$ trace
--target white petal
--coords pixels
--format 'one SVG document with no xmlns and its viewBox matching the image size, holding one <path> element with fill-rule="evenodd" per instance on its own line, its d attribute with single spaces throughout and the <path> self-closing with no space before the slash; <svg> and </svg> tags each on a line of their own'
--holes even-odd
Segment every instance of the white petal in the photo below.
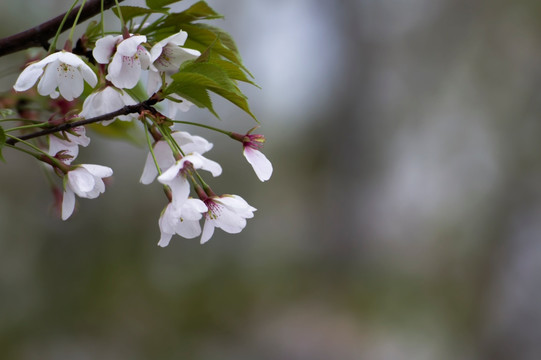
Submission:
<svg viewBox="0 0 541 360">
<path fill-rule="evenodd" d="M 174 207 L 172 203 L 169 203 L 164 210 L 160 216 L 159 221 L 160 231 L 165 233 L 174 234 L 176 225 L 180 218 L 180 210 Z"/>
<path fill-rule="evenodd" d="M 88 146 L 91 140 L 90 138 L 86 136 L 86 131 L 84 126 L 79 126 L 72 129 L 72 130 L 76 135 L 67 132 L 67 136 L 70 141 L 71 142 L 80 145 L 84 147 Z"/>
<path fill-rule="evenodd" d="M 207 242 L 212 236 L 214 232 L 215 226 L 214 221 L 212 220 L 206 219 L 205 222 L 202 233 L 200 243 L 203 244 Z"/>
<path fill-rule="evenodd" d="M 159 72 L 150 70 L 148 73 L 147 88 L 147 93 L 149 96 L 153 94 L 159 90 L 162 85 L 162 80 L 160 75 Z"/>
<path fill-rule="evenodd" d="M 164 247 L 168 246 L 173 235 L 174 234 L 162 233 L 160 239 L 157 246 Z"/>
<path fill-rule="evenodd" d="M 176 227 L 176 233 L 181 236 L 185 238 L 190 239 L 194 238 L 200 235 L 201 233 L 201 228 L 200 224 L 198 220 L 185 220 L 179 222 Z"/>
<path fill-rule="evenodd" d="M 90 191 L 94 188 L 95 183 L 95 179 L 93 175 L 82 167 L 78 167 L 78 168 L 67 173 L 69 187 L 80 197 L 86 197 L 86 193 Z"/>
<path fill-rule="evenodd" d="M 62 214 L 61 216 L 62 220 L 66 220 L 72 215 L 75 205 L 75 195 L 73 191 L 67 187 L 66 188 L 63 194 L 62 207 Z"/>
<path fill-rule="evenodd" d="M 83 78 L 79 71 L 77 71 L 75 67 L 68 65 L 66 68 L 62 67 L 67 65 L 57 67 L 57 80 L 60 94 L 67 100 L 70 101 L 80 96 L 84 88 Z"/>
<path fill-rule="evenodd" d="M 170 167 L 158 177 L 158 181 L 164 184 L 169 184 L 172 180 L 178 176 L 179 171 L 181 168 L 181 164 L 179 161 Z"/>
<path fill-rule="evenodd" d="M 93 56 L 99 64 L 108 64 L 113 53 L 116 43 L 122 39 L 121 35 L 118 36 L 108 35 L 103 38 L 97 40 L 96 45 L 93 51 Z"/>
<path fill-rule="evenodd" d="M 43 72 L 43 67 L 37 64 L 31 64 L 22 71 L 17 80 L 13 88 L 17 91 L 25 91 L 32 87 L 37 81 Z"/>
<path fill-rule="evenodd" d="M 172 194 L 172 201 L 176 207 L 181 207 L 188 198 L 190 190 L 189 182 L 185 178 L 181 176 L 176 176 L 172 181 L 167 184 L 171 188 Z"/>
<path fill-rule="evenodd" d="M 134 55 L 138 50 L 139 45 L 144 42 L 146 42 L 146 36 L 140 35 L 138 36 L 132 36 L 120 42 L 120 43 L 117 47 L 117 52 L 121 54 L 122 55 L 130 57 Z"/>
<path fill-rule="evenodd" d="M 105 78 L 110 81 L 118 88 L 125 88 L 130 89 L 136 86 L 139 80 L 141 72 L 141 64 L 139 59 L 133 57 L 123 56 L 117 52 L 114 56 L 112 61 L 109 65 L 108 69 L 109 73 Z"/>
<path fill-rule="evenodd" d="M 248 162 L 251 164 L 256 174 L 261 181 L 265 181 L 269 180 L 271 176 L 273 171 L 273 167 L 271 163 L 264 154 L 259 151 L 249 147 L 245 147 L 243 153 Z"/>
<path fill-rule="evenodd" d="M 58 80 L 57 69 L 60 64 L 56 61 L 50 64 L 45 67 L 44 72 L 38 84 L 37 90 L 40 95 L 46 96 L 54 92 L 57 87 L 58 83 L 57 82 Z"/>
<path fill-rule="evenodd" d="M 150 66 L 151 62 L 150 58 L 150 54 L 144 47 L 140 46 L 139 45 L 136 55 L 135 55 L 138 59 L 140 63 L 141 69 L 146 70 L 148 70 Z"/>
<path fill-rule="evenodd" d="M 93 175 L 102 178 L 109 177 L 113 175 L 113 171 L 111 168 L 104 166 L 100 165 L 88 164 L 84 164 L 80 166 L 84 168 L 87 170 Z"/>
<path fill-rule="evenodd" d="M 97 84 L 97 80 L 98 81 L 97 77 L 93 70 L 85 63 L 79 67 L 79 69 L 84 79 L 93 89 Z"/>
<path fill-rule="evenodd" d="M 224 207 L 222 208 L 216 221 L 216 227 L 221 228 L 225 232 L 233 234 L 238 233 L 242 231 L 246 225 L 246 220 L 230 209 Z"/>
<path fill-rule="evenodd" d="M 76 68 L 86 64 L 84 62 L 80 57 L 70 52 L 65 51 L 61 51 L 57 53 L 58 55 L 58 60 L 62 63 L 63 63 L 67 64 Z"/>
<path fill-rule="evenodd" d="M 204 202 L 198 199 L 188 198 L 181 208 L 181 213 L 183 218 L 187 220 L 197 220 L 201 219 L 203 213 L 207 213 L 208 209 Z"/>
<path fill-rule="evenodd" d="M 149 152 L 147 156 L 142 175 L 141 174 L 140 182 L 143 184 L 147 185 L 151 183 L 158 174 L 155 164 L 152 157 L 151 153 Z"/>
<path fill-rule="evenodd" d="M 77 144 L 63 140 L 53 135 L 49 135 L 49 146 L 48 155 L 55 156 L 58 152 L 64 151 L 64 155 L 68 155 L 72 158 L 62 159 L 62 162 L 69 165 L 77 156 L 79 152 L 79 148 Z"/>
</svg>

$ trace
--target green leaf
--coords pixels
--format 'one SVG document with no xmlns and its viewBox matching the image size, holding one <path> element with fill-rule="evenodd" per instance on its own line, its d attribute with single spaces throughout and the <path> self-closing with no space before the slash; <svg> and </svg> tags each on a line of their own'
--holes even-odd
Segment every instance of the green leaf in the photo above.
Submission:
<svg viewBox="0 0 541 360">
<path fill-rule="evenodd" d="M 146 0 L 146 5 L 151 9 L 155 9 L 153 10 L 165 8 L 164 7 L 173 3 L 179 2 L 182 0 Z"/>
<path fill-rule="evenodd" d="M 229 78 L 240 81 L 248 83 L 259 88 L 261 88 L 258 85 L 248 78 L 245 71 L 241 67 L 234 63 L 222 59 L 218 59 L 209 59 L 209 63 L 216 65 L 223 69 L 227 74 Z"/>
<path fill-rule="evenodd" d="M 165 27 L 172 26 L 179 24 L 190 23 L 194 21 L 201 20 L 209 20 L 214 19 L 223 18 L 223 16 L 216 12 L 203 1 L 199 1 L 191 6 L 191 7 L 179 13 L 174 13 L 168 16 L 165 20 L 163 24 Z"/>
<path fill-rule="evenodd" d="M 165 90 L 170 94 L 174 93 L 191 102 L 200 108 L 206 108 L 215 116 L 219 119 L 219 115 L 214 110 L 212 102 L 208 93 L 207 89 L 203 86 L 198 85 L 197 81 L 194 77 L 193 79 L 189 74 L 185 74 L 180 77 L 180 81 L 175 81 Z"/>
<path fill-rule="evenodd" d="M 120 9 L 121 10 L 123 19 L 126 21 L 132 20 L 134 18 L 139 16 L 143 16 L 149 14 L 158 13 L 162 13 L 166 12 L 166 10 L 158 11 L 158 9 L 156 10 L 134 6 L 121 6 Z M 117 17 L 119 17 L 118 10 L 117 6 L 111 9 Z"/>
<path fill-rule="evenodd" d="M 2 149 L 5 144 L 6 140 L 6 137 L 5 132 L 1 126 L 0 128 L 0 160 L 5 161 L 2 154 Z"/>
<path fill-rule="evenodd" d="M 184 46 L 184 47 L 197 49 L 203 52 L 208 48 L 211 47 L 213 52 L 241 67 L 245 72 L 251 76 L 250 72 L 243 65 L 240 55 L 236 46 L 230 35 L 220 29 L 201 24 L 190 24 L 182 26 L 182 30 L 188 32 L 188 38 Z"/>
<path fill-rule="evenodd" d="M 165 91 L 166 94 L 174 93 L 183 96 L 178 90 L 184 90 L 188 84 L 193 88 L 200 88 L 211 91 L 223 97 L 239 107 L 251 116 L 257 121 L 256 117 L 249 108 L 246 98 L 238 88 L 234 80 L 231 79 L 226 71 L 216 64 L 208 63 L 185 62 L 181 67 L 178 73 L 172 76 L 174 81 Z M 212 113 L 215 114 L 214 110 L 209 107 Z"/>
</svg>

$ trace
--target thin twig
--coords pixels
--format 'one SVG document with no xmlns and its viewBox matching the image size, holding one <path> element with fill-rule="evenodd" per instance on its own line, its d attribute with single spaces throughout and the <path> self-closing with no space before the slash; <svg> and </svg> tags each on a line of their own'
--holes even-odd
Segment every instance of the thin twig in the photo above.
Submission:
<svg viewBox="0 0 541 360">
<path fill-rule="evenodd" d="M 43 47 L 48 50 L 48 42 L 56 33 L 66 13 L 64 13 L 37 26 L 16 34 L 0 39 L 0 56 L 2 56 L 33 47 Z M 101 11 L 101 0 L 90 0 L 85 6 L 78 21 L 82 22 L 100 13 Z M 61 31 L 66 31 L 72 26 L 76 16 L 80 7 L 76 7 L 69 15 Z M 115 0 L 104 0 L 104 10 L 108 9 L 115 4 Z M 120 2 L 124 0 L 117 0 Z"/>
<path fill-rule="evenodd" d="M 147 100 L 134 105 L 128 105 L 116 111 L 90 118 L 68 123 L 64 123 L 56 126 L 39 131 L 15 138 L 11 138 L 6 141 L 6 144 L 13 145 L 21 140 L 26 140 L 47 135 L 58 132 L 69 130 L 76 127 L 113 119 L 119 116 L 135 113 L 140 113 L 145 110 L 154 113 L 157 111 L 151 106 L 157 104 L 157 99 L 151 98 Z"/>
</svg>

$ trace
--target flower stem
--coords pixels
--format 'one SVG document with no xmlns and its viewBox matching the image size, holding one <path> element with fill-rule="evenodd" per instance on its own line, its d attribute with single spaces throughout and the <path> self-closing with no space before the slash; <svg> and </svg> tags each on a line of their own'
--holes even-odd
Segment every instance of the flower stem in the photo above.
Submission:
<svg viewBox="0 0 541 360">
<path fill-rule="evenodd" d="M 177 123 L 191 125 L 205 128 L 222 133 L 226 135 L 231 136 L 232 132 L 221 129 L 207 125 L 202 124 L 193 122 L 177 120 L 169 120 L 175 123 Z"/>
<path fill-rule="evenodd" d="M 101 0 L 101 4 L 100 8 L 101 12 L 100 18 L 102 31 L 102 37 L 106 36 L 105 35 L 105 31 L 104 16 L 104 0 Z"/>
<path fill-rule="evenodd" d="M 118 15 L 121 23 L 121 28 L 123 29 L 125 28 L 125 24 L 120 7 L 118 0 L 115 0 L 116 6 L 118 11 Z"/>
<path fill-rule="evenodd" d="M 86 2 L 86 0 L 83 0 L 83 1 L 80 7 L 73 24 L 68 37 L 68 41 L 71 43 L 72 41 L 74 32 L 76 27 L 78 23 L 78 21 L 83 9 Z M 103 2 L 102 3 L 103 5 Z"/>
<path fill-rule="evenodd" d="M 158 172 L 158 175 L 161 175 L 161 170 L 157 161 L 152 144 L 150 137 L 150 134 L 151 130 L 149 124 L 148 124 L 145 119 L 144 124 L 147 129 L 147 131 L 145 131 L 146 138 L 150 153 L 153 159 L 153 161 L 155 165 Z"/>
<path fill-rule="evenodd" d="M 46 152 L 39 148 L 33 144 L 27 141 L 21 139 L 15 136 L 8 134 L 6 134 L 6 136 L 12 139 L 16 139 L 17 142 L 20 142 L 26 145 L 41 154 L 45 155 L 50 158 L 51 158 L 56 161 L 53 157 Z M 6 143 L 6 145 L 9 145 L 9 143 Z"/>
<path fill-rule="evenodd" d="M 75 0 L 75 1 L 70 8 L 65 14 L 63 19 L 59 26 L 57 31 L 51 44 L 48 51 L 49 54 L 56 50 L 56 45 L 57 41 L 65 22 L 67 19 L 70 13 L 80 0 Z"/>
<path fill-rule="evenodd" d="M 46 126 L 48 126 L 48 123 L 40 123 L 38 124 L 34 124 L 21 126 L 15 127 L 5 130 L 5 132 L 7 132 L 19 130 L 25 129 L 36 128 Z"/>
<path fill-rule="evenodd" d="M 40 156 L 35 153 L 32 152 L 26 149 L 21 148 L 14 145 L 6 144 L 4 145 L 6 146 L 13 149 L 23 152 L 29 155 L 34 157 L 39 160 L 40 158 Z"/>
</svg>

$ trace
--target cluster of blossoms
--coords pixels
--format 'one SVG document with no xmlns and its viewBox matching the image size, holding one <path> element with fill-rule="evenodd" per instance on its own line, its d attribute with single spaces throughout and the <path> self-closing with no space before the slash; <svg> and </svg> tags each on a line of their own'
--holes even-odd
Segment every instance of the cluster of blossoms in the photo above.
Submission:
<svg viewBox="0 0 541 360">
<path fill-rule="evenodd" d="M 108 35 L 95 40 L 90 56 L 85 58 L 72 52 L 68 46 L 26 66 L 19 76 L 13 88 L 18 92 L 30 90 L 36 85 L 38 94 L 59 101 L 63 98 L 68 104 L 61 119 L 49 119 L 48 141 L 38 158 L 62 178 L 63 188 L 61 206 L 61 218 L 66 221 L 74 211 L 77 196 L 90 199 L 98 197 L 106 188 L 104 180 L 113 175 L 113 170 L 106 166 L 91 164 L 72 164 L 79 154 L 79 146 L 88 147 L 90 140 L 86 133 L 85 125 L 95 121 L 107 126 L 115 121 L 139 121 L 148 137 L 149 151 L 140 180 L 141 184 L 149 184 L 156 180 L 163 185 L 168 201 L 159 218 L 160 239 L 158 245 L 167 246 L 174 234 L 187 238 L 201 237 L 201 243 L 208 241 L 217 227 L 228 233 L 239 233 L 246 225 L 246 219 L 253 218 L 255 209 L 238 195 L 217 195 L 203 179 L 200 173 L 207 172 L 216 177 L 222 173 L 221 165 L 205 156 L 214 145 L 202 137 L 174 128 L 180 114 L 187 111 L 193 104 L 176 93 L 164 94 L 163 90 L 174 82 L 174 76 L 183 64 L 203 58 L 201 52 L 184 46 L 189 34 L 182 30 L 152 44 L 145 35 L 132 34 L 125 30 L 122 35 Z M 244 155 L 261 181 L 269 180 L 273 170 L 271 162 L 259 151 L 265 140 L 261 134 L 252 134 L 253 129 L 244 134 L 217 130 L 242 143 Z M 147 100 L 141 102 L 135 98 L 132 90 L 139 84 L 146 86 Z M 85 91 L 85 82 L 87 89 L 82 107 L 78 99 Z M 158 103 L 165 105 L 160 113 L 154 106 Z"/>
</svg>

